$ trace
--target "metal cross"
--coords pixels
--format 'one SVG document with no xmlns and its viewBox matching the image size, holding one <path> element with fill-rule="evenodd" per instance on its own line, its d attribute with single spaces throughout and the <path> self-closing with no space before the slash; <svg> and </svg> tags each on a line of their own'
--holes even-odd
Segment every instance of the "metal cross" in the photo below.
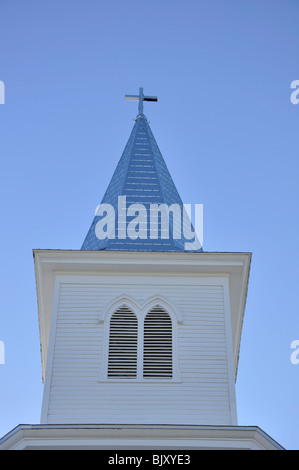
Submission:
<svg viewBox="0 0 299 470">
<path fill-rule="evenodd" d="M 125 95 L 125 99 L 128 100 L 132 100 L 139 101 L 138 109 L 139 113 L 139 114 L 143 114 L 143 101 L 153 101 L 157 102 L 158 100 L 158 98 L 154 96 L 145 96 L 143 93 L 143 88 L 139 88 L 139 95 Z"/>
</svg>

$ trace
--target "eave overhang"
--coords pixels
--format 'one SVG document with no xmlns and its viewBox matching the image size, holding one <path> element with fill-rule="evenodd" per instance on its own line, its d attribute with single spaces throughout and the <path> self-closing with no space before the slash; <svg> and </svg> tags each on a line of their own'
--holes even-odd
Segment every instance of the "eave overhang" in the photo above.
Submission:
<svg viewBox="0 0 299 470">
<path fill-rule="evenodd" d="M 45 425 L 19 425 L 0 440 L 0 450 L 108 450 L 112 451 L 116 449 L 126 451 L 131 449 L 140 450 L 177 449 L 198 450 L 284 450 L 284 448 L 257 426 L 207 426 L 155 425 L 104 425 L 49 424 Z"/>
<path fill-rule="evenodd" d="M 38 309 L 43 380 L 45 376 L 52 313 L 52 307 L 55 279 L 57 275 L 103 275 L 124 274 L 141 276 L 145 275 L 194 276 L 226 276 L 229 280 L 229 287 L 234 366 L 236 379 L 242 328 L 248 287 L 251 258 L 251 253 L 233 253 L 211 252 L 192 253 L 180 252 L 137 252 L 105 251 L 61 250 L 45 250 L 37 249 L 33 250 L 35 269 Z"/>
</svg>

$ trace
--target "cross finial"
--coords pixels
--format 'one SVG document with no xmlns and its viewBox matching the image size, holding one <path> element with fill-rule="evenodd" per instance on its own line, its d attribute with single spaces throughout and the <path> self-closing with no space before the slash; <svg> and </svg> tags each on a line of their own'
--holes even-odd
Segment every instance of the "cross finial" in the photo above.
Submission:
<svg viewBox="0 0 299 470">
<path fill-rule="evenodd" d="M 157 102 L 158 100 L 158 98 L 154 96 L 145 96 L 143 93 L 143 88 L 139 88 L 139 95 L 125 95 L 125 99 L 128 100 L 135 100 L 139 101 L 138 109 L 139 115 L 143 115 L 143 101 L 153 101 Z"/>
</svg>

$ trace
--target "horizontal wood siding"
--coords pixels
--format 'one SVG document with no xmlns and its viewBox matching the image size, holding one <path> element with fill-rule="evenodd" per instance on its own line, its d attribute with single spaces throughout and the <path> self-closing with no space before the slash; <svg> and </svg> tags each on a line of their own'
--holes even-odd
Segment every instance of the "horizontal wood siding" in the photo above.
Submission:
<svg viewBox="0 0 299 470">
<path fill-rule="evenodd" d="M 112 278 L 109 283 L 64 283 L 60 285 L 54 354 L 50 387 L 47 418 L 47 423 L 122 423 L 197 424 L 230 424 L 231 420 L 226 342 L 223 285 L 180 285 L 177 281 L 176 285 L 162 279 L 155 284 L 134 285 L 134 280 L 114 283 Z M 174 383 L 137 382 L 131 383 L 115 383 L 100 381 L 100 374 L 103 364 L 103 346 L 104 324 L 99 322 L 100 313 L 111 300 L 125 293 L 142 302 L 154 295 L 160 294 L 169 299 L 180 311 L 183 317 L 183 323 L 178 326 L 178 366 L 181 380 Z"/>
</svg>

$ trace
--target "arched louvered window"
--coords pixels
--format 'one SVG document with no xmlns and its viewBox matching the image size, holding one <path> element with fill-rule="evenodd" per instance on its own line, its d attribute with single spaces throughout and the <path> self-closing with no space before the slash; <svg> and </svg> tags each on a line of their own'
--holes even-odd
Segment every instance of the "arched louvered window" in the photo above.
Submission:
<svg viewBox="0 0 299 470">
<path fill-rule="evenodd" d="M 110 320 L 109 341 L 108 370 L 108 378 L 118 378 L 135 379 L 137 376 L 137 354 L 138 332 L 138 323 L 135 315 L 127 306 L 122 306 L 115 311 Z"/>
<path fill-rule="evenodd" d="M 168 313 L 162 308 L 158 306 L 152 308 L 145 318 L 144 323 L 143 362 L 143 378 L 172 378 L 173 374 L 172 365 L 172 321 Z"/>
</svg>

